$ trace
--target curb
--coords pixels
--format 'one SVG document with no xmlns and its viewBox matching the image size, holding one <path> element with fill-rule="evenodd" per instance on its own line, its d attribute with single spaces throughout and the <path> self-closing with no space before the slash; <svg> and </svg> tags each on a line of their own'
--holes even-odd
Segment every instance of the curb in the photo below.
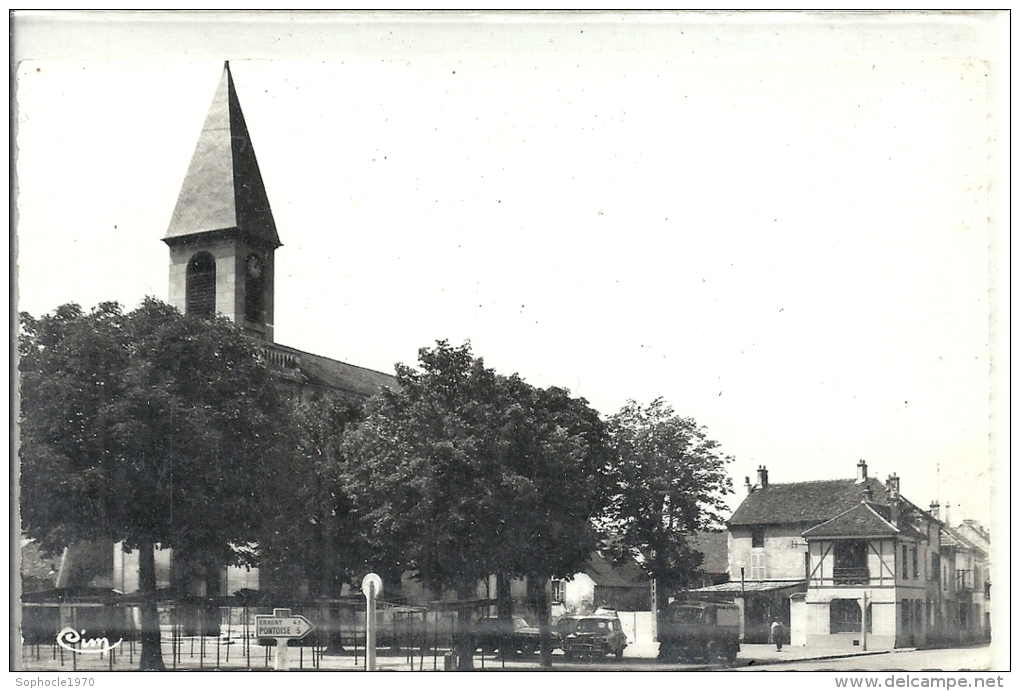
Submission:
<svg viewBox="0 0 1020 691">
<path fill-rule="evenodd" d="M 753 666 L 759 663 L 762 665 L 773 665 L 792 664 L 801 662 L 830 660 L 835 659 L 843 659 L 901 652 L 912 652 L 917 648 L 897 648 L 890 650 L 880 650 L 830 654 L 817 656 L 796 658 L 782 659 L 751 658 L 746 666 Z"/>
</svg>

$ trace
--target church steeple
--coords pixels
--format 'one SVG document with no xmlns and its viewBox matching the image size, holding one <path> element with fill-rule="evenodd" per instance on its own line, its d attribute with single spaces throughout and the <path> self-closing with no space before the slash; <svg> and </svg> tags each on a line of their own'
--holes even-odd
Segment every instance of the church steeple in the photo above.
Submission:
<svg viewBox="0 0 1020 691">
<path fill-rule="evenodd" d="M 233 82 L 229 63 L 225 63 L 222 76 L 212 101 L 164 240 L 170 248 L 170 302 L 184 312 L 210 316 L 215 312 L 226 315 L 251 335 L 272 341 L 274 252 L 281 245 L 254 151 Z"/>
</svg>

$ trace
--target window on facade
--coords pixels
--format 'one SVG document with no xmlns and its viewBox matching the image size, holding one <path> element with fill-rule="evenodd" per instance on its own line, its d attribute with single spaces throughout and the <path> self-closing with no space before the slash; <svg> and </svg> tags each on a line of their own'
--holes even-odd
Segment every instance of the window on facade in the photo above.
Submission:
<svg viewBox="0 0 1020 691">
<path fill-rule="evenodd" d="M 908 548 L 905 544 L 902 547 L 902 575 L 903 579 L 909 578 L 908 560 Z"/>
<path fill-rule="evenodd" d="M 752 548 L 764 548 L 765 544 L 765 527 L 752 527 L 751 536 L 751 544 Z"/>
<path fill-rule="evenodd" d="M 753 551 L 751 554 L 751 563 L 750 576 L 752 580 L 763 580 L 767 578 L 766 559 L 766 555 L 764 551 Z"/>
<path fill-rule="evenodd" d="M 938 581 L 940 574 L 941 570 L 940 565 L 940 554 L 934 553 L 930 556 L 932 557 L 931 574 L 931 578 Z"/>
<path fill-rule="evenodd" d="M 911 556 L 912 554 L 912 564 L 913 576 L 916 580 L 919 576 L 919 574 L 918 548 L 916 546 L 912 548 Z"/>
<path fill-rule="evenodd" d="M 263 321 L 265 287 L 264 264 L 260 257 L 253 254 L 248 256 L 245 262 L 245 315 L 247 320 L 255 322 Z"/>
<path fill-rule="evenodd" d="M 553 580 L 551 585 L 552 585 L 551 599 L 553 603 L 561 603 L 565 601 L 565 588 L 566 582 L 563 580 Z"/>
<path fill-rule="evenodd" d="M 868 563 L 868 543 L 863 540 L 844 540 L 833 543 L 833 580 L 835 585 L 865 584 L 869 581 Z"/>
<path fill-rule="evenodd" d="M 859 601 L 855 599 L 833 599 L 830 603 L 830 633 L 861 633 L 861 609 Z M 867 623 L 868 632 L 872 628 L 869 616 Z"/>
<path fill-rule="evenodd" d="M 186 293 L 185 308 L 186 314 L 207 318 L 214 316 L 216 309 L 216 267 L 214 258 L 207 252 L 202 252 L 195 255 L 188 264 L 186 271 Z"/>
<path fill-rule="evenodd" d="M 905 599 L 901 601 L 901 620 L 902 624 L 905 628 L 909 628 L 910 622 L 911 621 L 910 614 L 910 601 Z"/>
<path fill-rule="evenodd" d="M 914 603 L 914 623 L 916 630 L 920 631 L 923 626 L 923 602 L 917 599 Z"/>
</svg>

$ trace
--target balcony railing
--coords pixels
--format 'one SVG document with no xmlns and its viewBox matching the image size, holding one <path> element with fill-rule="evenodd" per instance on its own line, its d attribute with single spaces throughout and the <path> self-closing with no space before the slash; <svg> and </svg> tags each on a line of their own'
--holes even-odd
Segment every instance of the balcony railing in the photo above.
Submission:
<svg viewBox="0 0 1020 691">
<path fill-rule="evenodd" d="M 268 367 L 274 370 L 293 370 L 300 368 L 300 361 L 298 357 L 293 354 L 276 349 L 270 344 L 266 344 L 263 349 Z"/>
<path fill-rule="evenodd" d="M 835 585 L 853 585 L 868 584 L 870 579 L 870 575 L 867 567 L 834 567 L 833 572 L 833 581 Z"/>
</svg>

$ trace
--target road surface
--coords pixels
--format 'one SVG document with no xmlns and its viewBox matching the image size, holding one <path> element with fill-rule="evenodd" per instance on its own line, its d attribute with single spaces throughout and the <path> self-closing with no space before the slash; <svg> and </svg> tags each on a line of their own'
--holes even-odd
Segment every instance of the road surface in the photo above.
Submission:
<svg viewBox="0 0 1020 691">
<path fill-rule="evenodd" d="M 827 660 L 809 660 L 778 664 L 744 666 L 735 669 L 741 671 L 770 670 L 775 671 L 962 671 L 1009 670 L 1009 660 L 1002 660 L 994 665 L 991 648 L 987 646 L 961 648 L 892 652 L 879 654 Z"/>
</svg>

